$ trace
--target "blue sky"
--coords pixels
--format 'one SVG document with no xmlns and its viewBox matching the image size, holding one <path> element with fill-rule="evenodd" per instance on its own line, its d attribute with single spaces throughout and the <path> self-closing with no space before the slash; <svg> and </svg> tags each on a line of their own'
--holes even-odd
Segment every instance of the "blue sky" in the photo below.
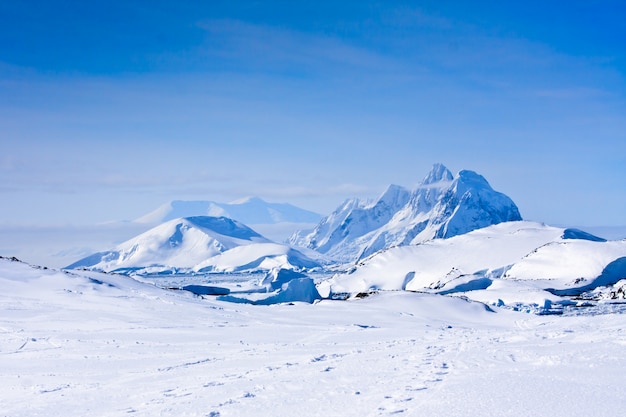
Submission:
<svg viewBox="0 0 626 417">
<path fill-rule="evenodd" d="M 0 1 L 0 224 L 94 223 L 139 217 L 171 199 L 205 199 L 225 202 L 253 194 L 275 202 L 289 202 L 327 215 L 348 196 L 375 197 L 390 183 L 414 187 L 436 161 L 454 170 L 471 169 L 485 176 L 494 188 L 512 197 L 525 218 L 563 225 L 626 225 L 626 6 L 623 1 L 569 2 L 566 7 L 556 2 L 415 2 L 373 1 L 343 2 L 101 1 Z"/>
</svg>

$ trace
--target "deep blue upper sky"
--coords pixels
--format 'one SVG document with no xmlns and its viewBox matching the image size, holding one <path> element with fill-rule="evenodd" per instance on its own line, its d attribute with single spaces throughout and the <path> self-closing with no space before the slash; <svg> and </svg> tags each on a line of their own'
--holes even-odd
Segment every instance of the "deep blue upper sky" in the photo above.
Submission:
<svg viewBox="0 0 626 417">
<path fill-rule="evenodd" d="M 575 2 L 422 2 L 365 1 L 343 2 L 117 1 L 0 1 L 0 196 L 0 223 L 95 222 L 138 217 L 170 199 L 205 199 L 225 201 L 249 195 L 297 204 L 326 214 L 348 196 L 376 196 L 391 182 L 413 187 L 437 161 L 453 170 L 472 169 L 484 175 L 496 189 L 513 197 L 525 218 L 556 224 L 587 225 L 626 224 L 626 24 L 626 5 L 623 1 Z"/>
<path fill-rule="evenodd" d="M 383 53 L 399 46 L 417 43 L 416 35 L 462 35 L 468 27 L 484 36 L 515 38 L 542 43 L 560 53 L 577 56 L 611 57 L 611 65 L 623 66 L 626 35 L 623 23 L 626 11 L 624 1 L 572 1 L 565 5 L 554 2 L 527 1 L 514 4 L 507 2 L 426 1 L 414 2 L 384 1 L 307 2 L 275 1 L 263 2 L 199 1 L 110 1 L 106 2 L 62 1 L 26 1 L 0 3 L 0 42 L 3 63 L 57 73 L 116 74 L 132 72 L 183 71 L 229 68 L 227 63 L 211 61 L 196 56 L 186 59 L 180 55 L 211 42 L 210 20 L 234 20 L 276 29 L 332 37 Z M 233 69 L 246 70 L 239 65 L 234 65 Z"/>
</svg>

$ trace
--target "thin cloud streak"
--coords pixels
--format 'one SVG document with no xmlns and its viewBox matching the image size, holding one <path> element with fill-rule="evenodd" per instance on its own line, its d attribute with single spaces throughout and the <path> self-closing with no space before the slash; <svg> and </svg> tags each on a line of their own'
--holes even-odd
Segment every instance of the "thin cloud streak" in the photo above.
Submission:
<svg viewBox="0 0 626 417">
<path fill-rule="evenodd" d="M 342 71 L 351 70 L 361 72 L 385 72 L 393 71 L 397 66 L 397 61 L 366 48 L 361 48 L 331 36 L 325 36 L 282 29 L 235 20 L 211 20 L 201 22 L 197 25 L 207 31 L 206 43 L 198 49 L 200 56 L 219 58 L 219 64 L 210 67 L 219 71 L 221 66 L 228 68 L 228 63 L 247 71 L 286 71 L 293 70 L 307 75 L 322 74 L 336 71 L 339 67 Z"/>
</svg>

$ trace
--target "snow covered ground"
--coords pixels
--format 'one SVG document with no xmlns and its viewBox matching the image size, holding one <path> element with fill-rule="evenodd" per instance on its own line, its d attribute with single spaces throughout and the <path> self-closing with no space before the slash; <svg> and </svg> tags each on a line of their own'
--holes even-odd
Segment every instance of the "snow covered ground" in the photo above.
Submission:
<svg viewBox="0 0 626 417">
<path fill-rule="evenodd" d="M 227 303 L 211 298 L 202 299 L 185 292 L 166 290 L 122 276 L 79 271 L 70 273 L 34 268 L 22 263 L 0 258 L 0 381 L 0 416 L 117 416 L 122 415 L 161 416 L 378 416 L 395 415 L 418 416 L 515 416 L 526 415 L 613 416 L 622 413 L 626 404 L 623 385 L 626 381 L 626 315 L 618 313 L 551 316 L 540 316 L 496 308 L 491 312 L 482 304 L 452 297 L 396 291 L 382 292 L 363 299 L 257 306 Z"/>
</svg>

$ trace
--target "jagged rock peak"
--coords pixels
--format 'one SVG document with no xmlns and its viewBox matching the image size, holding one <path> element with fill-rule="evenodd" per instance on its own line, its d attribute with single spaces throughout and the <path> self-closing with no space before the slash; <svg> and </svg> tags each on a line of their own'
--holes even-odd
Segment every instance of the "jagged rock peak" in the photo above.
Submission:
<svg viewBox="0 0 626 417">
<path fill-rule="evenodd" d="M 454 177 L 452 173 L 443 164 L 439 163 L 435 163 L 432 168 L 430 172 L 424 178 L 421 183 L 423 185 L 427 185 L 436 183 L 444 181 L 452 181 Z"/>
</svg>

